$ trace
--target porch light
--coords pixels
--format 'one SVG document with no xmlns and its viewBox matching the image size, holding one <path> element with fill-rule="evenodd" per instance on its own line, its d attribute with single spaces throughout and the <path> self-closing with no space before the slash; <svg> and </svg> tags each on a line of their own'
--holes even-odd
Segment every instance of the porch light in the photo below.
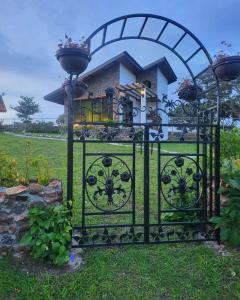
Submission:
<svg viewBox="0 0 240 300">
<path fill-rule="evenodd" d="M 145 89 L 141 89 L 140 92 L 141 96 L 144 97 L 145 95 Z"/>
</svg>

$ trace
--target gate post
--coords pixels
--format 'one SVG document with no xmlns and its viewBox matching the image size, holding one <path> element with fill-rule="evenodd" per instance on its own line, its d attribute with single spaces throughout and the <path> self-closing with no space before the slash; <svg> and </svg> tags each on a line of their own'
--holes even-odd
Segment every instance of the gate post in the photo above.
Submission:
<svg viewBox="0 0 240 300">
<path fill-rule="evenodd" d="M 144 127 L 144 241 L 145 243 L 149 243 L 149 127 L 150 126 L 146 125 Z"/>
<path fill-rule="evenodd" d="M 67 184 L 67 201 L 68 201 L 72 200 L 73 194 L 73 109 L 72 105 L 73 107 L 72 84 L 73 84 L 72 75 L 70 75 L 69 82 L 70 83 L 65 86 L 65 91 L 67 95 L 67 108 L 68 124 L 67 131 L 68 129 L 67 147 L 68 151 L 67 160 L 67 179 L 68 177 Z"/>
</svg>

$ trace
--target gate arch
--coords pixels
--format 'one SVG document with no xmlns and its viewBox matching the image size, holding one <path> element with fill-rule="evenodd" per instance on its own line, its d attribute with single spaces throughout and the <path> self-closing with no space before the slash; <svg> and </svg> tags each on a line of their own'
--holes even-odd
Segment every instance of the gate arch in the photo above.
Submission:
<svg viewBox="0 0 240 300">
<path fill-rule="evenodd" d="M 210 215 L 212 214 L 214 197 L 216 214 L 219 214 L 219 196 L 217 192 L 219 185 L 219 138 L 220 134 L 219 117 L 220 89 L 218 80 L 213 72 L 217 94 L 216 105 L 217 116 L 215 125 L 212 118 L 208 124 L 200 124 L 199 120 L 191 127 L 197 128 L 196 153 L 180 153 L 174 156 L 163 166 L 159 158 L 157 162 L 158 215 L 156 223 L 151 223 L 149 201 L 149 144 L 157 143 L 157 156 L 162 156 L 159 136 L 161 135 L 160 129 L 153 143 L 149 140 L 151 126 L 159 125 L 161 123 L 146 123 L 132 124 L 131 134 L 133 138 L 131 145 L 134 153 L 123 154 L 119 153 L 89 153 L 85 150 L 87 144 L 100 142 L 95 140 L 88 141 L 89 132 L 82 132 L 80 138 L 76 142 L 83 144 L 83 172 L 82 183 L 83 187 L 82 198 L 82 226 L 75 226 L 73 232 L 74 247 L 85 247 L 111 245 L 119 245 L 133 243 L 158 243 L 213 240 L 219 239 L 219 231 L 212 237 L 209 229 L 208 210 L 210 205 Z M 152 14 L 141 13 L 121 16 L 113 19 L 97 28 L 86 40 L 92 56 L 104 47 L 118 41 L 127 40 L 145 40 L 163 46 L 179 58 L 188 71 L 195 86 L 197 86 L 197 80 L 213 63 L 209 53 L 203 44 L 192 32 L 182 25 L 168 18 Z M 144 127 L 143 139 L 144 143 L 144 221 L 136 224 L 135 197 L 135 168 L 136 146 L 134 125 Z M 163 222 L 160 216 L 162 212 L 173 212 L 200 213 L 199 222 L 193 223 L 203 229 L 178 230 L 178 226 L 190 226 L 189 222 Z M 124 216 L 130 214 L 131 222 L 122 224 L 86 224 L 86 218 L 90 216 L 111 216 L 115 217 L 119 214 Z M 163 34 L 170 24 L 183 31 L 173 46 L 160 40 Z M 159 20 L 165 22 L 155 39 L 143 34 L 147 22 L 152 19 Z M 208 63 L 207 67 L 197 74 L 192 71 L 189 62 L 202 51 Z M 178 47 L 188 36 L 199 46 L 185 59 Z M 142 23 L 136 35 L 124 35 L 126 25 L 129 19 L 142 18 Z M 181 194 L 176 203 L 168 203 L 172 208 L 164 209 L 159 199 L 168 197 L 167 193 L 173 193 L 175 198 L 175 192 Z M 117 36 L 109 40 L 106 39 L 108 29 L 118 22 L 122 22 Z M 113 206 L 114 196 L 120 197 L 119 206 L 113 209 L 99 208 L 97 201 L 109 205 Z M 191 205 L 187 208 L 184 197 L 187 189 L 194 197 Z M 85 200 L 87 197 L 98 211 L 86 212 Z M 123 155 L 132 157 L 132 172 L 124 160 L 118 157 Z M 88 169 L 86 166 L 86 157 L 100 156 Z M 100 32 L 102 41 L 92 50 L 92 41 Z M 180 173 L 177 188 L 168 185 L 175 180 Z M 110 143 L 112 137 L 107 128 L 106 136 L 111 138 L 101 142 Z M 164 230 L 164 226 L 172 226 L 174 231 Z M 200 128 L 203 129 L 203 137 L 200 143 Z M 128 211 L 120 211 L 128 203 Z M 103 172 L 106 167 L 108 171 L 113 166 L 115 160 L 114 170 Z M 116 181 L 122 181 L 121 186 L 115 186 Z M 213 189 L 213 174 L 215 174 L 215 186 Z M 203 207 L 199 207 L 199 198 L 201 198 Z M 203 148 L 201 154 L 199 146 L 202 142 Z M 122 202 L 121 193 L 127 200 Z M 133 198 L 132 205 L 127 195 Z M 127 187 L 131 187 L 131 191 L 127 193 Z M 72 174 L 70 161 L 69 174 Z M 209 174 L 210 184 L 206 181 Z M 74 141 L 70 135 L 70 144 Z M 207 156 L 209 151 L 211 156 L 208 160 Z M 86 125 L 90 122 L 79 122 Z M 191 155 L 197 156 L 194 161 Z M 118 164 L 123 170 L 117 169 Z M 105 125 L 99 122 L 95 125 Z M 199 163 L 200 159 L 202 164 L 202 169 Z M 186 169 L 187 164 L 192 165 Z M 72 186 L 69 190 L 72 194 Z"/>
</svg>

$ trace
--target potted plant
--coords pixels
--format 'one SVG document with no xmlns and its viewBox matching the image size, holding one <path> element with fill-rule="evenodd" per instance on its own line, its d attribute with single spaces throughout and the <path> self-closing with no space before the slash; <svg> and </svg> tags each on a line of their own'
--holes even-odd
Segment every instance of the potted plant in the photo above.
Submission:
<svg viewBox="0 0 240 300">
<path fill-rule="evenodd" d="M 200 87 L 196 85 L 193 84 L 191 80 L 187 79 L 184 79 L 180 84 L 177 90 L 177 91 L 179 98 L 189 102 L 195 101 L 197 98 L 198 94 L 202 91 Z"/>
<path fill-rule="evenodd" d="M 77 75 L 82 73 L 87 67 L 91 59 L 89 45 L 85 42 L 83 37 L 79 42 L 80 43 L 73 42 L 71 37 L 68 37 L 65 33 L 65 37 L 66 41 L 64 43 L 61 39 L 61 41 L 58 45 L 59 48 L 56 53 L 56 56 L 62 67 L 66 72 L 73 75 Z"/>
<path fill-rule="evenodd" d="M 77 80 L 73 80 L 73 85 L 72 83 L 73 89 L 73 97 L 75 98 L 80 97 L 84 94 L 88 87 L 88 85 L 81 80 L 79 79 Z M 65 78 L 63 85 L 64 86 L 69 84 L 69 79 Z"/>
<path fill-rule="evenodd" d="M 238 53 L 234 55 L 232 50 L 230 49 L 232 48 L 231 44 L 224 41 L 220 43 L 225 47 L 226 47 L 228 51 L 231 50 L 229 54 L 224 51 L 225 50 L 221 50 L 213 57 L 215 57 L 215 61 L 212 66 L 212 68 L 215 74 L 218 78 L 220 80 L 224 81 L 228 81 L 235 80 L 240 74 L 240 57 L 239 53 Z"/>
</svg>

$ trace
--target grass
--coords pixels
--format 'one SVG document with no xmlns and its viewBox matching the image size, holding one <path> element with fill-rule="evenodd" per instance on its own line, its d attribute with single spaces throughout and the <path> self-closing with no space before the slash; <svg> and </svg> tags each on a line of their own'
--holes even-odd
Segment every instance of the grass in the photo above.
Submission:
<svg viewBox="0 0 240 300">
<path fill-rule="evenodd" d="M 72 274 L 57 276 L 43 274 L 36 276 L 23 273 L 14 266 L 10 258 L 0 259 L 0 299 L 32 299 L 37 300 L 44 299 L 84 299 L 189 299 L 240 299 L 240 253 L 234 250 L 231 257 L 221 257 L 217 255 L 203 244 L 177 244 L 175 245 L 138 245 L 86 250 L 84 256 L 85 264 L 81 270 Z M 65 191 L 66 183 L 66 143 L 59 141 L 32 139 L 32 143 L 34 155 L 43 154 L 48 158 L 53 171 L 52 175 L 63 179 Z M 7 151 L 17 157 L 23 168 L 24 138 L 18 138 L 4 134 L 0 134 L 0 150 Z M 81 186 L 80 182 L 81 168 L 81 146 L 76 144 L 75 155 L 75 176 L 74 180 L 75 198 L 75 208 L 74 219 L 75 223 L 80 223 L 80 200 Z M 139 188 L 137 193 L 140 209 L 142 201 L 142 191 L 141 187 L 142 177 L 142 156 L 138 148 L 137 158 L 139 162 L 136 167 L 138 178 L 137 184 Z M 120 151 L 125 152 L 129 151 L 129 147 L 100 145 L 101 151 Z M 183 145 L 175 145 L 174 149 L 167 145 L 163 150 L 170 151 L 182 151 L 189 152 L 193 150 L 188 146 L 183 149 L 177 148 Z M 152 176 L 156 166 L 156 150 L 150 158 L 150 167 Z M 151 198 L 151 207 L 154 216 L 154 201 L 156 193 L 152 183 L 150 192 Z M 90 145 L 90 151 L 97 151 L 96 146 Z"/>
</svg>

